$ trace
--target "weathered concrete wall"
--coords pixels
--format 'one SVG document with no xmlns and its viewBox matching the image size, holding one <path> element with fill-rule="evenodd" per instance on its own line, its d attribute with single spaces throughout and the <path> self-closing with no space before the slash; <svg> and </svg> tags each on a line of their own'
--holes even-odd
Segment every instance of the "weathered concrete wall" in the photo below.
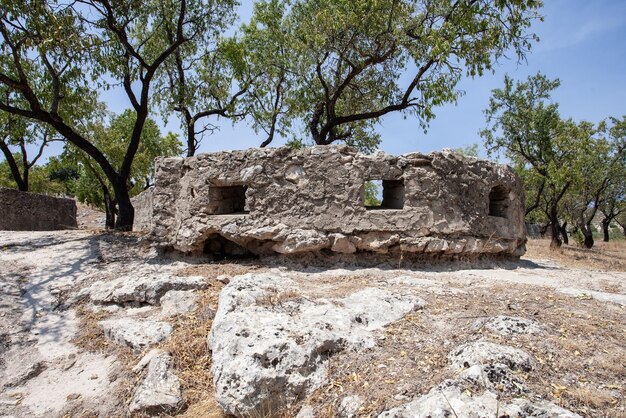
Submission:
<svg viewBox="0 0 626 418">
<path fill-rule="evenodd" d="M 66 198 L 58 198 L 45 195 L 20 191 L 8 188 L 0 188 L 0 230 L 28 231 L 53 230 L 77 228 L 77 209 L 75 200 Z"/>
<path fill-rule="evenodd" d="M 153 188 L 151 188 L 130 199 L 134 209 L 134 214 L 133 231 L 141 231 L 148 232 L 152 230 L 153 208 Z"/>
<path fill-rule="evenodd" d="M 397 157 L 380 152 L 373 155 L 363 155 L 346 146 L 321 146 L 297 150 L 283 149 L 255 149 L 199 155 L 191 158 L 163 158 L 156 161 L 156 182 L 154 191 L 152 236 L 161 246 L 187 252 L 209 252 L 231 254 L 248 251 L 258 254 L 279 253 L 295 253 L 328 249 L 335 252 L 352 253 L 359 251 L 441 254 L 505 254 L 518 256 L 524 253 L 525 236 L 523 190 L 520 180 L 509 167 L 447 152 L 428 154 L 412 153 Z M 364 183 L 368 180 L 384 180 L 383 208 L 364 207 Z"/>
</svg>

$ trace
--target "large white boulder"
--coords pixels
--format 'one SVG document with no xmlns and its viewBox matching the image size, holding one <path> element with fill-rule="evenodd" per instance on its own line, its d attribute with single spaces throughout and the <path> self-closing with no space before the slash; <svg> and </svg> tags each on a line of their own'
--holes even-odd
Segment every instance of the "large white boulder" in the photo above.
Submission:
<svg viewBox="0 0 626 418">
<path fill-rule="evenodd" d="M 212 366 L 217 400 L 227 413 L 239 416 L 255 416 L 263 411 L 275 411 L 320 386 L 326 377 L 326 360 L 335 353 L 350 348 L 355 349 L 375 346 L 373 332 L 425 305 L 424 300 L 412 295 L 399 295 L 377 288 L 366 288 L 341 298 L 315 300 L 301 295 L 299 284 L 287 277 L 269 274 L 248 274 L 236 277 L 221 291 L 219 307 L 211 329 Z"/>
</svg>

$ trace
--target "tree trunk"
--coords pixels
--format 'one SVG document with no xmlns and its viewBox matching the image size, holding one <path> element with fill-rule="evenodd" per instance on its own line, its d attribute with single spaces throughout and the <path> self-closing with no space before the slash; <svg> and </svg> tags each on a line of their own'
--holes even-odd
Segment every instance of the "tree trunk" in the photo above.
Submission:
<svg viewBox="0 0 626 418">
<path fill-rule="evenodd" d="M 28 168 L 24 167 L 26 182 L 22 177 L 16 162 L 7 144 L 2 140 L 0 140 L 0 149 L 3 153 L 6 159 L 15 182 L 16 182 L 19 191 L 28 191 L 28 186 L 27 176 L 26 172 Z"/>
<path fill-rule="evenodd" d="M 115 229 L 123 231 L 131 231 L 132 229 L 134 218 L 134 209 L 131 203 L 125 181 L 114 184 L 115 195 L 119 209 L 118 215 L 115 224 Z"/>
<path fill-rule="evenodd" d="M 190 118 L 186 118 L 187 126 L 187 157 L 193 157 L 196 151 L 195 128 L 195 123 Z"/>
<path fill-rule="evenodd" d="M 106 187 L 103 187 L 103 192 L 105 208 L 105 225 L 106 229 L 115 229 L 115 203 Z"/>
<path fill-rule="evenodd" d="M 557 201 L 553 200 L 550 205 L 550 210 L 551 232 L 552 236 L 551 239 L 550 248 L 555 249 L 561 247 L 562 243 L 560 236 L 559 226 Z"/>
<path fill-rule="evenodd" d="M 594 243 L 593 235 L 591 230 L 590 223 L 585 223 L 584 220 L 583 215 L 581 214 L 579 223 L 579 227 L 584 237 L 583 245 L 584 247 L 589 249 L 593 247 Z"/>
<path fill-rule="evenodd" d="M 569 242 L 567 232 L 567 221 L 565 221 L 560 228 L 560 230 L 564 245 L 565 244 L 569 244 Z"/>
<path fill-rule="evenodd" d="M 601 223 L 602 223 L 603 235 L 603 241 L 605 242 L 609 242 L 609 230 L 611 219 L 607 218 L 604 218 Z"/>
</svg>

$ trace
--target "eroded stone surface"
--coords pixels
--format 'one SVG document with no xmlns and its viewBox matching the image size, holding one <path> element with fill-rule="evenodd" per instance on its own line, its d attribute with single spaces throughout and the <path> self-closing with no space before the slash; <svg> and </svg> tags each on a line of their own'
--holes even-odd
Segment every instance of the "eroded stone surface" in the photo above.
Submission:
<svg viewBox="0 0 626 418">
<path fill-rule="evenodd" d="M 153 274 L 149 275 L 120 277 L 110 281 L 97 282 L 80 292 L 78 298 L 89 298 L 91 302 L 98 304 L 115 303 L 119 304 L 136 303 L 147 303 L 153 305 L 158 304 L 163 295 L 172 290 L 205 289 L 208 285 L 206 279 L 200 276 L 179 277 L 168 274 Z"/>
<path fill-rule="evenodd" d="M 175 411 L 181 405 L 182 401 L 179 379 L 171 369 L 172 358 L 169 354 L 162 352 L 152 356 L 149 362 L 146 375 L 141 383 L 137 388 L 129 407 L 131 413 L 143 412 L 148 413 L 159 413 Z"/>
<path fill-rule="evenodd" d="M 196 304 L 198 297 L 193 290 L 180 291 L 176 290 L 173 290 L 168 292 L 162 297 L 160 301 L 162 309 L 161 315 L 164 317 L 170 317 L 191 312 L 196 308 L 197 304 Z"/>
<path fill-rule="evenodd" d="M 543 326 L 542 326 L 535 321 L 529 319 L 518 317 L 502 316 L 498 316 L 484 320 L 480 320 L 476 322 L 475 327 L 477 328 L 484 327 L 492 331 L 505 336 L 527 334 L 540 335 L 546 332 Z"/>
<path fill-rule="evenodd" d="M 160 246 L 186 252 L 203 252 L 239 255 L 246 252 L 258 254 L 280 253 L 289 254 L 327 249 L 339 253 L 353 253 L 357 251 L 418 253 L 430 256 L 468 254 L 503 254 L 517 256 L 523 254 L 525 237 L 523 192 L 519 178 L 506 166 L 446 152 L 429 154 L 412 153 L 396 157 L 382 152 L 365 156 L 346 146 L 324 146 L 293 150 L 285 148 L 221 152 L 188 158 L 165 158 L 157 160 L 152 210 L 153 216 L 151 235 Z M 369 180 L 382 180 L 382 205 L 377 208 L 366 208 L 364 204 L 364 183 Z"/>
<path fill-rule="evenodd" d="M 377 417 L 382 418 L 406 418 L 427 417 L 434 418 L 465 417 L 471 418 L 503 416 L 514 418 L 540 417 L 553 418 L 580 418 L 579 415 L 546 401 L 532 402 L 525 399 L 515 399 L 508 403 L 499 401 L 497 395 L 490 391 L 485 391 L 480 394 L 473 394 L 465 389 L 458 381 L 449 380 L 434 388 L 427 394 L 418 398 L 411 402 L 401 406 L 384 412 Z"/>
<path fill-rule="evenodd" d="M 453 367 L 459 368 L 468 368 L 475 365 L 490 364 L 503 364 L 513 370 L 531 371 L 535 366 L 535 361 L 529 354 L 522 350 L 512 347 L 484 341 L 479 341 L 462 345 L 451 352 L 448 357 Z"/>
<path fill-rule="evenodd" d="M 397 295 L 385 289 L 366 288 L 341 298 L 312 300 L 298 294 L 299 286 L 293 279 L 273 274 L 247 274 L 234 278 L 222 291 L 218 310 L 211 329 L 212 366 L 217 400 L 227 413 L 239 416 L 252 416 L 265 410 L 274 411 L 316 388 L 322 384 L 326 375 L 325 362 L 330 356 L 347 348 L 373 347 L 375 342 L 372 332 L 425 305 L 424 301 L 414 295 Z"/>
<path fill-rule="evenodd" d="M 106 337 L 120 344 L 126 345 L 136 350 L 142 350 L 147 347 L 163 340 L 172 332 L 172 326 L 166 322 L 147 319 L 141 319 L 122 318 L 118 319 L 112 319 L 98 322 L 102 328 Z"/>
</svg>

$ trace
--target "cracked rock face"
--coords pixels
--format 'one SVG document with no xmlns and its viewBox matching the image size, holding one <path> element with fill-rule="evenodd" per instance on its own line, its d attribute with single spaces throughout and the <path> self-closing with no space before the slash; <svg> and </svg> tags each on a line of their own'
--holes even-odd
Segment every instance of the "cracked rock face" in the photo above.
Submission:
<svg viewBox="0 0 626 418">
<path fill-rule="evenodd" d="M 97 282 L 80 292 L 78 298 L 89 298 L 92 303 L 99 304 L 107 304 L 111 303 L 120 304 L 137 304 L 146 303 L 151 305 L 155 305 L 159 304 L 161 297 L 171 290 L 205 289 L 208 285 L 206 279 L 200 276 L 181 277 L 173 276 L 168 274 L 154 275 L 146 276 L 130 277 L 120 277 L 114 280 Z"/>
<path fill-rule="evenodd" d="M 426 417 L 435 418 L 466 417 L 476 418 L 487 417 L 494 417 L 525 418 L 529 417 L 562 418 L 582 418 L 578 415 L 546 401 L 531 402 L 525 399 L 514 399 L 508 403 L 500 402 L 495 392 L 485 391 L 480 394 L 472 394 L 465 390 L 462 384 L 458 381 L 448 380 L 433 389 L 427 394 L 418 398 L 411 402 L 396 408 L 383 412 L 377 418 L 409 418 Z"/>
<path fill-rule="evenodd" d="M 99 324 L 103 330 L 106 337 L 120 344 L 129 346 L 135 350 L 140 351 L 149 346 L 156 344 L 169 336 L 172 331 L 172 326 L 166 322 L 147 319 L 141 319 L 122 318 L 100 321 Z"/>
<path fill-rule="evenodd" d="M 129 407 L 131 413 L 143 412 L 148 414 L 153 413 L 158 414 L 169 411 L 175 411 L 182 403 L 182 399 L 179 380 L 175 373 L 171 370 L 172 357 L 166 353 L 159 353 L 152 356 L 148 363 L 146 375 L 141 383 L 137 388 Z"/>
<path fill-rule="evenodd" d="M 137 213 L 152 212 L 151 236 L 160 246 L 185 252 L 227 255 L 316 252 L 324 249 L 343 254 L 362 252 L 418 254 L 424 257 L 447 255 L 480 254 L 519 256 L 524 252 L 525 235 L 523 191 L 519 178 L 506 166 L 446 152 L 427 154 L 414 153 L 394 156 L 380 152 L 370 155 L 361 154 L 346 146 L 319 146 L 296 150 L 282 148 L 221 152 L 186 158 L 163 158 L 156 161 L 155 188 L 151 199 L 145 198 L 136 207 Z M 367 208 L 364 203 L 364 183 L 371 180 L 381 180 L 381 206 Z"/>
<path fill-rule="evenodd" d="M 469 417 L 474 418 L 493 417 L 524 418 L 528 417 L 557 418 L 582 418 L 578 415 L 544 400 L 529 400 L 520 396 L 528 395 L 529 391 L 523 382 L 521 374 L 513 372 L 516 370 L 531 371 L 535 362 L 527 353 L 512 347 L 480 341 L 463 345 L 451 352 L 449 356 L 452 368 L 466 367 L 466 369 L 455 379 L 446 380 L 422 396 L 418 396 L 410 402 L 382 413 L 377 418 L 406 418 L 427 417 L 434 418 Z M 506 402 L 501 399 L 500 392 L 516 398 Z"/>
<path fill-rule="evenodd" d="M 535 361 L 529 354 L 522 350 L 512 347 L 483 341 L 479 341 L 462 345 L 450 353 L 448 357 L 452 366 L 458 369 L 471 367 L 475 365 L 490 364 L 502 364 L 513 370 L 529 371 L 535 368 Z"/>
<path fill-rule="evenodd" d="M 298 284 L 290 278 L 269 274 L 248 274 L 234 278 L 222 291 L 218 310 L 211 329 L 212 367 L 217 400 L 227 413 L 241 417 L 254 416 L 264 411 L 276 411 L 323 384 L 326 374 L 326 360 L 334 354 L 349 348 L 374 347 L 375 341 L 372 332 L 425 305 L 424 301 L 415 296 L 399 295 L 377 288 L 366 288 L 341 298 L 312 300 L 298 294 Z"/>
<path fill-rule="evenodd" d="M 527 334 L 538 335 L 545 334 L 545 328 L 535 321 L 524 318 L 504 316 L 497 316 L 486 320 L 478 321 L 475 325 L 476 329 L 482 326 L 496 333 L 507 336 Z"/>
</svg>

